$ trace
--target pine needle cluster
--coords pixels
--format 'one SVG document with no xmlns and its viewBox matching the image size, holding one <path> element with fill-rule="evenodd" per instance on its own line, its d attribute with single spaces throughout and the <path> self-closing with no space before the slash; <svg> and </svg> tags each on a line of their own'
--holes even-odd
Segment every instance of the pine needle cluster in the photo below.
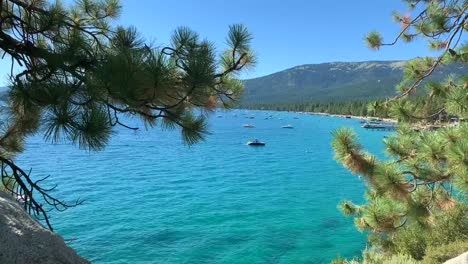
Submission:
<svg viewBox="0 0 468 264">
<path fill-rule="evenodd" d="M 208 132 L 206 123 L 207 115 L 217 107 L 232 107 L 242 91 L 244 85 L 238 78 L 240 72 L 255 65 L 255 56 L 250 46 L 252 35 L 243 25 L 234 25 L 230 27 L 226 38 L 227 48 L 219 53 L 213 43 L 200 37 L 198 33 L 184 26 L 175 30 L 168 47 L 154 47 L 146 42 L 135 28 L 116 26 L 116 21 L 122 8 L 118 0 L 81 0 L 67 6 L 59 1 L 36 0 L 32 1 L 14 0 L 0 1 L 0 50 L 3 54 L 2 59 L 11 61 L 10 83 L 7 110 L 1 115 L 2 121 L 0 136 L 0 160 L 2 164 L 2 177 L 5 188 L 25 200 L 25 208 L 34 211 L 37 215 L 46 216 L 46 211 L 33 195 L 34 190 L 49 204 L 56 206 L 58 201 L 46 197 L 47 190 L 40 187 L 31 178 L 29 174 L 12 166 L 15 155 L 23 151 L 25 138 L 34 134 L 42 133 L 48 142 L 68 142 L 88 150 L 102 150 L 113 135 L 116 125 L 135 130 L 140 129 L 127 124 L 132 117 L 147 127 L 158 125 L 168 129 L 180 128 L 183 141 L 189 145 L 201 141 Z"/>
<path fill-rule="evenodd" d="M 458 243 L 457 250 L 446 256 L 445 260 L 463 251 L 460 241 L 466 241 L 468 237 L 468 213 L 466 199 L 468 191 L 468 123 L 464 122 L 468 117 L 468 76 L 447 76 L 446 81 L 438 83 L 426 80 L 441 64 L 454 63 L 466 68 L 468 56 L 468 46 L 463 37 L 468 29 L 468 3 L 464 1 L 432 1 L 407 1 L 414 15 L 402 15 L 394 13 L 395 21 L 401 25 L 400 33 L 393 41 L 386 43 L 379 32 L 371 32 L 366 38 L 367 45 L 372 49 L 379 49 L 385 46 L 393 45 L 400 41 L 409 42 L 419 39 L 426 40 L 430 48 L 440 52 L 438 57 L 417 58 L 406 63 L 402 82 L 397 87 L 397 95 L 385 101 L 368 105 L 370 110 L 386 109 L 390 116 L 399 120 L 399 130 L 385 140 L 387 159 L 380 160 L 365 151 L 359 143 L 356 135 L 352 130 L 345 128 L 335 131 L 332 145 L 335 151 L 335 158 L 353 173 L 361 175 L 367 185 L 366 203 L 358 206 L 347 200 L 339 206 L 345 215 L 354 217 L 357 229 L 369 232 L 369 239 L 373 252 L 379 252 L 380 256 L 404 255 L 416 260 L 423 260 L 431 248 Z M 413 100 L 415 96 L 423 96 L 425 100 Z"/>
</svg>

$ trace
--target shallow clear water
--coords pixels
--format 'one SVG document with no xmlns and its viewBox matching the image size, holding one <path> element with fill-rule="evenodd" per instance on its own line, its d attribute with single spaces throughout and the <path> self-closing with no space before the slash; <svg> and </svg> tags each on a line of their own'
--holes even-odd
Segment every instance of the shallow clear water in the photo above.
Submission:
<svg viewBox="0 0 468 264">
<path fill-rule="evenodd" d="M 54 213 L 52 221 L 57 231 L 83 256 L 95 263 L 327 263 L 338 255 L 349 257 L 356 255 L 365 247 L 365 237 L 354 228 L 352 219 L 346 218 L 338 211 L 337 204 L 344 199 L 362 201 L 364 188 L 360 179 L 352 175 L 334 161 L 331 146 L 331 132 L 341 126 L 355 127 L 366 149 L 376 153 L 382 153 L 382 137 L 388 133 L 361 129 L 357 120 L 332 117 L 304 115 L 293 113 L 236 110 L 214 114 L 210 121 L 210 134 L 203 143 L 190 147 L 183 146 L 178 131 L 143 130 L 136 133 L 130 130 L 120 129 L 104 152 L 90 153 L 68 145 L 50 145 L 37 138 L 29 140 L 26 152 L 19 157 L 19 164 L 26 168 L 32 167 L 35 176 L 51 175 L 48 182 L 59 183 L 59 190 L 54 194 L 69 201 L 79 197 L 85 200 L 84 205 L 59 213 Z M 248 147 L 245 142 L 257 138 L 266 142 L 266 147 Z M 244 123 L 253 123 L 256 128 L 242 128 Z M 295 129 L 281 129 L 285 124 L 292 124 Z M 271 114 L 275 119 L 263 120 Z M 245 119 L 252 114 L 256 119 Z"/>
</svg>

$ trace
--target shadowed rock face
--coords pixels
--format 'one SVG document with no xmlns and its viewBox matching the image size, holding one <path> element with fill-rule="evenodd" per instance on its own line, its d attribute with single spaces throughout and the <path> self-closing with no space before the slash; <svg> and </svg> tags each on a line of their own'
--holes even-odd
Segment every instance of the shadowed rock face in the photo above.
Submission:
<svg viewBox="0 0 468 264">
<path fill-rule="evenodd" d="M 73 264 L 90 263 L 76 254 L 75 251 L 66 245 L 60 236 L 44 228 L 28 215 L 17 202 L 13 200 L 10 196 L 2 191 L 0 191 L 0 263 L 5 264 L 39 263 L 44 264 Z"/>
</svg>

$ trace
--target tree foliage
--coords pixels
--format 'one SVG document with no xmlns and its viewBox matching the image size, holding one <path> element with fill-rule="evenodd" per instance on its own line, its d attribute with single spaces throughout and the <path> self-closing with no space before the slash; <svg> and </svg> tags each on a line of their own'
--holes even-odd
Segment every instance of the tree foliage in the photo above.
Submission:
<svg viewBox="0 0 468 264">
<path fill-rule="evenodd" d="M 39 184 L 42 179 L 34 181 L 29 173 L 18 167 L 14 162 L 15 155 L 23 151 L 25 137 L 42 132 L 48 142 L 70 142 L 84 149 L 101 150 L 106 146 L 116 126 L 137 130 L 124 121 L 131 117 L 141 120 L 145 126 L 151 127 L 159 124 L 165 128 L 180 128 L 185 143 L 193 144 L 201 140 L 207 132 L 206 115 L 217 106 L 231 107 L 243 88 L 242 82 L 237 78 L 240 71 L 255 65 L 255 57 L 250 47 L 251 35 L 243 25 L 230 26 L 226 41 L 228 48 L 218 54 L 213 43 L 200 37 L 196 32 L 184 27 L 175 30 L 169 46 L 161 48 L 148 45 L 135 28 L 115 26 L 115 20 L 121 12 L 119 0 L 80 0 L 69 6 L 57 1 L 36 0 L 32 1 L 14 0 L 0 1 L 0 50 L 3 54 L 2 60 L 9 61 L 11 66 L 9 100 L 9 110 L 1 115 L 3 123 L 0 138 L 0 160 L 2 164 L 2 180 L 6 189 L 22 199 L 25 209 L 45 218 L 47 225 L 51 228 L 43 202 L 63 210 L 69 206 L 50 195 L 52 189 L 43 188 Z"/>
<path fill-rule="evenodd" d="M 345 214 L 354 216 L 358 230 L 369 231 L 369 240 L 373 246 L 383 254 L 403 254 L 416 259 L 423 259 L 430 248 L 442 246 L 468 239 L 468 213 L 466 199 L 468 188 L 468 124 L 462 123 L 457 126 L 447 126 L 438 130 L 414 130 L 413 125 L 420 122 L 431 123 L 435 122 L 435 117 L 442 115 L 454 116 L 463 120 L 468 118 L 468 76 L 464 75 L 457 78 L 448 75 L 446 82 L 424 82 L 440 65 L 454 62 L 464 64 L 468 63 L 468 47 L 462 36 L 468 29 L 468 3 L 464 1 L 423 1 L 407 0 L 413 15 L 401 15 L 395 11 L 394 17 L 401 27 L 401 33 L 388 44 L 378 32 L 371 32 L 366 39 L 368 46 L 374 50 L 403 41 L 408 42 L 419 38 L 426 40 L 431 48 L 441 52 L 438 57 L 417 58 L 406 64 L 402 82 L 397 87 L 398 95 L 385 101 L 372 104 L 374 109 L 387 109 L 390 116 L 400 120 L 398 132 L 385 139 L 386 151 L 390 159 L 382 160 L 364 150 L 358 142 L 356 134 L 350 129 L 340 129 L 334 133 L 333 147 L 335 151 L 335 158 L 353 173 L 362 175 L 368 188 L 366 195 L 366 204 L 356 205 L 349 201 L 344 202 L 340 207 Z M 427 89 L 427 98 L 421 102 L 413 100 L 418 89 Z"/>
</svg>

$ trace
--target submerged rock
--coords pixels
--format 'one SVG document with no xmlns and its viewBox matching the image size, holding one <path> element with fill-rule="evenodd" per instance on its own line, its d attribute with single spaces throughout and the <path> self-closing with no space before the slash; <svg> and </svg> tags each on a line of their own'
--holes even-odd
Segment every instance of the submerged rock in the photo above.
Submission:
<svg viewBox="0 0 468 264">
<path fill-rule="evenodd" d="M 44 228 L 26 213 L 21 206 L 8 195 L 0 190 L 0 263 L 5 264 L 39 263 L 44 264 L 73 264 L 90 263 L 82 258 L 72 249 L 66 245 L 62 237 Z"/>
</svg>

